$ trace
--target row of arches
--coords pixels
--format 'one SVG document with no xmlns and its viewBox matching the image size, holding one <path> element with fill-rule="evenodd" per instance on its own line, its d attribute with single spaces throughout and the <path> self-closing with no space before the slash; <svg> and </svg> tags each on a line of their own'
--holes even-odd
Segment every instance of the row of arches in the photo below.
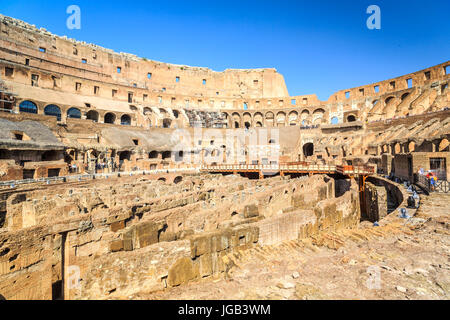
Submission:
<svg viewBox="0 0 450 320">
<path fill-rule="evenodd" d="M 265 113 L 260 112 L 256 112 L 252 114 L 248 112 L 241 114 L 237 112 L 232 113 L 231 115 L 225 112 L 224 113 L 229 123 L 229 127 L 236 128 L 267 127 L 296 126 L 300 125 L 302 126 L 317 125 L 321 123 L 326 112 L 324 109 L 320 108 L 313 111 L 312 113 L 308 110 L 304 110 L 301 112 L 295 111 L 288 112 L 282 111 L 276 112 L 269 111 Z"/>
<path fill-rule="evenodd" d="M 34 102 L 27 100 L 24 101 L 19 104 L 19 111 L 25 113 L 38 114 L 38 107 Z M 62 112 L 60 107 L 51 103 L 44 108 L 44 115 L 56 117 L 59 122 L 62 118 Z M 67 118 L 78 119 L 82 119 L 82 114 L 81 110 L 75 107 L 67 109 Z M 109 112 L 103 116 L 104 123 L 112 124 L 116 123 L 116 114 Z M 98 112 L 94 110 L 90 110 L 90 111 L 86 113 L 86 119 L 98 122 L 100 117 Z M 120 119 L 120 125 L 131 125 L 131 117 L 127 114 L 123 114 Z"/>
</svg>

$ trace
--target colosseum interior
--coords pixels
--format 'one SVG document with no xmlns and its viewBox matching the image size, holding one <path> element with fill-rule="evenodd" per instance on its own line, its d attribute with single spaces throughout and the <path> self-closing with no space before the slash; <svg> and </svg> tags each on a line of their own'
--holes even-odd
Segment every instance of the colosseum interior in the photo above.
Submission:
<svg viewBox="0 0 450 320">
<path fill-rule="evenodd" d="M 392 79 L 339 91 L 323 102 L 316 95 L 290 96 L 282 75 L 273 69 L 213 71 L 209 69 L 157 62 L 59 36 L 9 17 L 0 15 L 0 297 L 8 300 L 103 299 L 448 299 L 450 287 L 449 234 L 450 113 L 449 108 L 450 61 Z M 369 288 L 370 270 L 383 277 L 383 288 Z M 420 171 L 433 171 L 439 180 L 435 187 Z"/>
</svg>

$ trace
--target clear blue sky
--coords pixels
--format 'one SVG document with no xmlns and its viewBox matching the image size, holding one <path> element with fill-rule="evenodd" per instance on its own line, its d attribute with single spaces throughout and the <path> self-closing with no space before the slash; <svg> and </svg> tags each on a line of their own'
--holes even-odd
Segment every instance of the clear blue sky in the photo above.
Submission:
<svg viewBox="0 0 450 320">
<path fill-rule="evenodd" d="M 20 19 L 58 34 L 97 44 L 121 52 L 127 52 L 158 61 L 206 67 L 219 71 L 229 68 L 250 68 L 273 67 L 284 75 L 290 95 L 316 94 L 324 101 L 335 91 L 367 84 L 416 71 L 450 60 L 450 0 L 387 0 L 295 1 L 235 0 L 181 1 L 176 0 L 118 1 L 85 0 L 31 1 L 0 0 L 0 13 Z M 82 30 L 67 30 L 66 25 L 66 7 L 72 4 L 80 5 L 82 15 Z M 370 30 L 366 28 L 367 6 L 377 4 L 381 9 L 381 30 Z"/>
</svg>

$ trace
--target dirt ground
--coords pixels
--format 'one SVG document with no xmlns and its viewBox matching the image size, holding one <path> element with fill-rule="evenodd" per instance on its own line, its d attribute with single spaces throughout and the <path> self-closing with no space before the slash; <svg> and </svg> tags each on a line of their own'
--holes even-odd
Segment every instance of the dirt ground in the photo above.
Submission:
<svg viewBox="0 0 450 320">
<path fill-rule="evenodd" d="M 271 247 L 255 248 L 235 254 L 232 258 L 236 265 L 230 270 L 226 279 L 209 279 L 164 291 L 150 294 L 142 293 L 129 298 L 135 299 L 194 300 L 213 299 L 247 300 L 258 299 L 268 300 L 321 299 L 448 299 L 450 290 L 449 229 L 450 194 L 433 194 L 429 196 L 422 195 L 421 205 L 413 219 L 406 220 L 398 218 L 390 219 L 386 225 L 375 227 L 370 224 L 363 223 L 359 229 L 335 232 L 308 240 L 294 241 Z"/>
</svg>

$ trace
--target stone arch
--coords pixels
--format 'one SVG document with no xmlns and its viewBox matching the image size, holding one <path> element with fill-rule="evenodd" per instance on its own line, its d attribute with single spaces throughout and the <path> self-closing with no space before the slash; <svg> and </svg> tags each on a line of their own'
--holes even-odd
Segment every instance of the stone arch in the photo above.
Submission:
<svg viewBox="0 0 450 320">
<path fill-rule="evenodd" d="M 86 116 L 87 120 L 91 120 L 95 122 L 98 122 L 99 118 L 99 114 L 98 112 L 94 110 L 89 110 L 91 111 L 87 112 Z"/>
<path fill-rule="evenodd" d="M 67 114 L 67 118 L 80 119 L 81 119 L 81 113 L 80 109 L 73 107 L 69 109 L 68 108 Z"/>
<path fill-rule="evenodd" d="M 296 126 L 298 123 L 298 112 L 294 110 L 289 113 L 288 118 L 289 126 Z"/>
<path fill-rule="evenodd" d="M 414 141 L 410 141 L 412 142 L 409 142 L 408 147 L 408 152 L 413 152 L 415 151 L 415 147 L 416 145 Z"/>
<path fill-rule="evenodd" d="M 307 143 L 303 145 L 303 154 L 305 157 L 306 158 L 314 155 L 314 144 L 312 143 Z"/>
<path fill-rule="evenodd" d="M 265 117 L 267 126 L 272 127 L 274 126 L 274 113 L 269 111 L 269 112 L 266 113 Z"/>
<path fill-rule="evenodd" d="M 243 114 L 243 118 L 244 126 L 247 130 L 248 129 L 252 127 L 252 117 L 250 113 L 247 112 Z"/>
<path fill-rule="evenodd" d="M 279 128 L 281 125 L 281 127 L 286 125 L 286 113 L 282 111 L 281 111 L 277 113 L 276 119 L 276 123 Z"/>
<path fill-rule="evenodd" d="M 122 151 L 118 153 L 119 155 L 119 160 L 122 161 L 126 160 L 130 161 L 131 159 L 131 152 L 129 151 Z"/>
<path fill-rule="evenodd" d="M 386 98 L 385 101 L 385 105 L 386 105 L 390 102 L 394 100 L 396 98 L 394 96 L 390 96 Z"/>
<path fill-rule="evenodd" d="M 240 114 L 235 112 L 235 113 L 232 114 L 233 128 L 240 128 L 241 124 L 241 118 Z"/>
<path fill-rule="evenodd" d="M 25 113 L 37 114 L 38 113 L 38 109 L 37 105 L 33 102 L 28 100 L 24 100 L 26 101 L 22 101 L 19 106 L 19 111 Z"/>
<path fill-rule="evenodd" d="M 121 125 L 130 126 L 131 124 L 131 118 L 128 114 L 124 114 L 123 116 L 122 114 L 121 121 Z"/>
<path fill-rule="evenodd" d="M 174 178 L 173 182 L 174 184 L 178 184 L 183 181 L 183 177 L 182 176 L 178 176 Z"/>
<path fill-rule="evenodd" d="M 394 146 L 394 150 L 395 154 L 397 154 L 401 153 L 401 147 L 400 143 L 396 143 Z"/>
<path fill-rule="evenodd" d="M 104 119 L 104 123 L 114 124 L 116 120 L 116 115 L 113 113 L 109 113 L 109 112 L 105 114 Z"/>
<path fill-rule="evenodd" d="M 410 94 L 410 92 L 408 92 L 404 93 L 401 97 L 401 99 L 402 101 L 407 98 Z"/>
<path fill-rule="evenodd" d="M 321 123 L 326 111 L 324 109 L 320 108 L 314 110 L 313 115 L 313 124 L 315 125 L 319 125 Z"/>
<path fill-rule="evenodd" d="M 57 121 L 61 121 L 61 111 L 60 107 L 56 105 L 50 104 L 51 105 L 47 105 L 44 109 L 44 113 L 45 115 L 57 117 Z"/>
<path fill-rule="evenodd" d="M 264 118 L 262 113 L 258 112 L 256 112 L 253 117 L 254 126 L 257 127 L 263 127 L 264 125 Z"/>
</svg>

